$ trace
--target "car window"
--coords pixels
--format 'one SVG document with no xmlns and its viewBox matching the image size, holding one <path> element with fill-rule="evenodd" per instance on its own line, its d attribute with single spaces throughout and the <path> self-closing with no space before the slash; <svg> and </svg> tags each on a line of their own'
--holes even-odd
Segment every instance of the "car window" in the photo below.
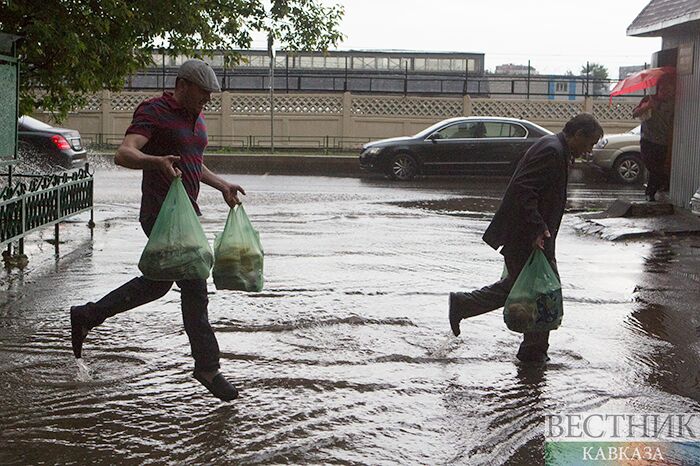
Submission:
<svg viewBox="0 0 700 466">
<path fill-rule="evenodd" d="M 419 138 L 424 138 L 433 134 L 434 134 L 434 132 L 445 124 L 445 121 L 440 121 L 417 133 L 412 137 Z"/>
<path fill-rule="evenodd" d="M 483 122 L 460 122 L 448 126 L 436 132 L 436 139 L 454 139 L 475 138 L 484 137 L 486 130 Z"/>
<path fill-rule="evenodd" d="M 51 129 L 52 126 L 34 118 L 25 115 L 19 118 L 18 123 L 20 129 L 25 130 L 31 130 L 38 131 L 42 130 Z"/>
<path fill-rule="evenodd" d="M 526 129 L 520 125 L 501 122 L 485 122 L 486 132 L 485 137 L 490 138 L 522 138 L 526 136 Z"/>
</svg>

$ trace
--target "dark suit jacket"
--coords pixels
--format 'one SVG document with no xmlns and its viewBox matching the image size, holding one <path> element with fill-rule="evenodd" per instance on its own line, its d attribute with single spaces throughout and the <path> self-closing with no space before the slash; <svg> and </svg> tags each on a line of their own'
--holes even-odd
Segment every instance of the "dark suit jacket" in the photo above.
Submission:
<svg viewBox="0 0 700 466">
<path fill-rule="evenodd" d="M 570 152 L 563 133 L 542 137 L 528 150 L 519 163 L 511 179 L 498 209 L 483 237 L 484 241 L 496 250 L 502 246 L 501 254 L 506 255 L 529 256 L 533 243 L 537 236 L 546 230 L 550 232 L 551 238 L 545 240 L 545 255 L 552 261 L 555 257 L 555 241 L 561 222 L 567 199 L 567 187 Z"/>
</svg>

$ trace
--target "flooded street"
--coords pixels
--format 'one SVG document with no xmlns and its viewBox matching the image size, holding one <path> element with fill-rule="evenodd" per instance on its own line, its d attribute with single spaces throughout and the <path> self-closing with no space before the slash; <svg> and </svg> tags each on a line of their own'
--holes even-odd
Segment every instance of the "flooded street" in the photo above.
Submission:
<svg viewBox="0 0 700 466">
<path fill-rule="evenodd" d="M 550 336 L 550 362 L 543 368 L 517 365 L 515 355 L 521 336 L 506 329 L 500 310 L 463 322 L 461 338 L 452 338 L 447 320 L 448 292 L 478 288 L 500 278 L 503 258 L 480 240 L 508 180 L 433 178 L 404 184 L 377 179 L 283 176 L 224 176 L 246 188 L 245 207 L 265 247 L 265 289 L 260 293 L 216 291 L 210 278 L 209 315 L 222 351 L 222 371 L 240 388 L 241 398 L 229 404 L 219 402 L 191 377 L 192 361 L 180 314 L 180 295 L 175 287 L 161 300 L 112 318 L 89 334 L 82 352 L 91 374 L 79 373 L 70 346 L 68 306 L 97 299 L 138 274 L 137 264 L 146 240 L 137 221 L 140 196 L 140 172 L 99 168 L 96 174 L 94 237 L 91 241 L 85 214 L 61 226 L 61 254 L 53 255 L 53 227 L 29 236 L 26 246 L 28 269 L 0 271 L 0 463 L 193 464 L 543 464 L 543 415 L 555 412 L 694 412 L 700 408 L 697 304 L 700 291 L 689 297 L 677 283 L 699 283 L 698 271 L 681 267 L 678 254 L 700 254 L 697 238 L 611 242 L 574 232 L 575 211 L 601 208 L 619 197 L 643 200 L 642 190 L 605 183 L 587 184 L 574 178 L 570 186 L 570 214 L 565 216 L 557 247 L 565 306 L 564 325 Z M 204 186 L 200 198 L 203 226 L 210 241 L 222 229 L 229 210 L 218 192 Z"/>
</svg>

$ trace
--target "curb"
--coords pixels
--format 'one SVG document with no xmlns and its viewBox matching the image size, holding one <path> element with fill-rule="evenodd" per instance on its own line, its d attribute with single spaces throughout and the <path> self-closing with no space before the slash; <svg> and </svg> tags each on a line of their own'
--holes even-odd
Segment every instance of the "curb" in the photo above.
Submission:
<svg viewBox="0 0 700 466">
<path fill-rule="evenodd" d="M 291 175 L 338 176 L 346 176 L 355 177 L 367 174 L 359 166 L 359 156 L 335 155 L 291 154 L 212 154 L 204 153 L 204 164 L 215 172 L 235 172 L 241 174 L 268 174 Z M 104 157 L 113 157 L 113 152 L 92 152 L 90 155 Z"/>
<path fill-rule="evenodd" d="M 606 217 L 599 214 L 587 214 L 579 215 L 573 228 L 581 233 L 596 236 L 606 240 L 613 241 L 657 237 L 672 235 L 700 235 L 700 219 L 688 211 L 679 208 L 674 213 L 663 215 L 653 215 L 642 217 L 628 217 L 614 216 Z"/>
</svg>

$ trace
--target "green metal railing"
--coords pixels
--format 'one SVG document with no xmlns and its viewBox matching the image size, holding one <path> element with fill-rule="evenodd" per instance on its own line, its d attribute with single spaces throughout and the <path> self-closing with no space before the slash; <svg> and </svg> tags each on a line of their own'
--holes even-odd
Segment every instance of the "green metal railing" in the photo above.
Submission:
<svg viewBox="0 0 700 466">
<path fill-rule="evenodd" d="M 0 193 L 0 248 L 19 240 L 19 253 L 23 255 L 23 239 L 27 234 L 51 225 L 55 225 L 55 249 L 58 253 L 58 227 L 59 223 L 74 215 L 87 211 L 91 212 L 89 225 L 92 230 L 94 226 L 93 201 L 94 180 L 87 163 L 85 167 L 76 171 L 53 175 L 25 175 L 13 174 L 13 178 L 27 179 L 7 186 Z"/>
</svg>

